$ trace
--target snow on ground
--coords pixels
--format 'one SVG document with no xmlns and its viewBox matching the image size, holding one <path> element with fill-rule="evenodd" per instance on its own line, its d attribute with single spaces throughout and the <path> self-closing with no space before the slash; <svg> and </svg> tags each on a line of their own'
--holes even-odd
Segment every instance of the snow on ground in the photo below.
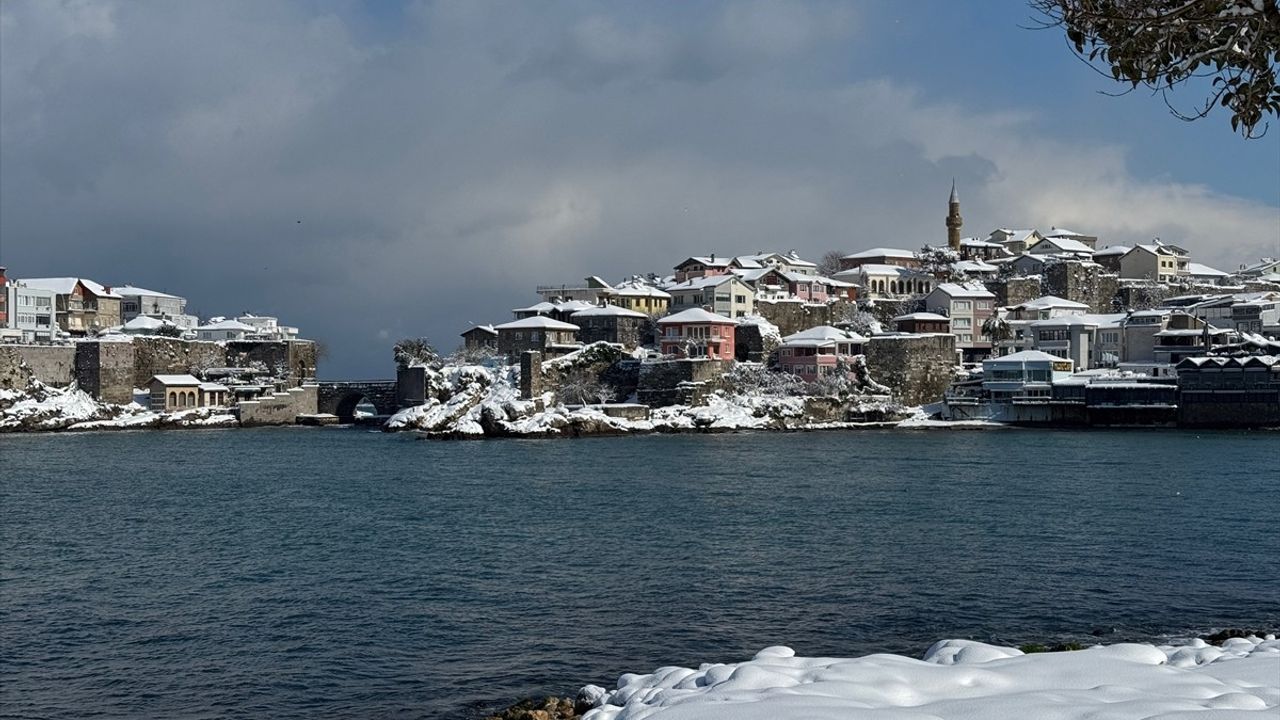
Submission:
<svg viewBox="0 0 1280 720">
<path fill-rule="evenodd" d="M 220 427 L 237 425 L 239 421 L 225 408 L 197 408 L 171 413 L 152 412 L 136 403 L 122 405 L 99 402 L 87 393 L 74 387 L 60 388 L 51 387 L 37 381 L 31 381 L 25 390 L 0 390 L 0 432 L 66 430 L 82 430 L 175 427 Z"/>
<path fill-rule="evenodd" d="M 664 666 L 649 674 L 623 674 L 612 692 L 590 685 L 579 695 L 597 702 L 584 720 L 936 720 L 943 718 L 974 720 L 1021 718 L 1040 720 L 1134 720 L 1152 718 L 1222 720 L 1278 717 L 1280 711 L 1280 643 L 1272 634 L 1265 638 L 1234 638 L 1215 648 L 1198 639 L 1183 645 L 1116 644 L 1075 651 L 1024 655 L 1020 650 L 965 640 L 944 640 L 932 646 L 921 660 L 883 653 L 853 659 L 796 657 L 787 647 L 765 648 L 749 661 L 733 664 L 704 664 L 697 669 Z"/>
<path fill-rule="evenodd" d="M 1015 427 L 1004 423 L 988 420 L 947 420 L 937 419 L 935 409 L 931 406 L 922 406 L 913 409 L 913 414 L 897 423 L 897 427 L 905 429 L 1007 429 Z"/>
</svg>

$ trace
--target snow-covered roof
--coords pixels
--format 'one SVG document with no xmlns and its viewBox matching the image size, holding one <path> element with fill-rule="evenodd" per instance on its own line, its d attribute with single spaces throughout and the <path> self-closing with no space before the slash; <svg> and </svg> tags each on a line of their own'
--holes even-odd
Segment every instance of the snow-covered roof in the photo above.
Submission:
<svg viewBox="0 0 1280 720">
<path fill-rule="evenodd" d="M 901 277 L 909 276 L 913 277 L 927 275 L 923 272 L 915 269 L 894 265 L 880 264 L 864 264 L 853 270 L 843 271 L 836 275 L 842 275 L 846 273 L 863 273 L 869 275 L 895 275 Z"/>
<path fill-rule="evenodd" d="M 1080 237 L 1095 237 L 1085 233 L 1078 232 L 1063 228 L 1051 227 L 1050 231 L 1042 234 L 1046 238 Z"/>
<path fill-rule="evenodd" d="M 609 294 L 618 296 L 629 297 L 653 297 L 671 299 L 670 294 L 656 287 L 644 283 L 634 282 L 617 284 Z"/>
<path fill-rule="evenodd" d="M 164 321 L 145 315 L 140 315 L 121 325 L 123 330 L 151 330 L 160 328 L 168 324 Z"/>
<path fill-rule="evenodd" d="M 1108 246 L 1093 253 L 1095 258 L 1114 255 L 1125 255 L 1133 249 L 1129 246 L 1121 245 L 1115 245 L 1113 246 Z"/>
<path fill-rule="evenodd" d="M 595 306 L 575 312 L 570 316 L 573 318 L 606 317 L 620 317 L 645 318 L 648 316 L 643 313 L 613 305 L 607 305 L 605 306 Z"/>
<path fill-rule="evenodd" d="M 1048 361 L 1053 362 L 1062 361 L 1063 359 L 1045 352 L 1034 350 L 1026 350 L 994 358 L 990 358 L 983 361 L 984 363 L 1007 362 L 1025 362 Z"/>
<path fill-rule="evenodd" d="M 667 292 L 676 292 L 714 287 L 733 281 L 741 282 L 741 280 L 737 275 L 730 273 L 721 275 L 703 276 L 689 279 L 685 281 L 667 288 Z"/>
<path fill-rule="evenodd" d="M 1032 236 L 1040 233 L 1035 229 L 1017 229 L 999 228 L 992 233 L 1000 233 L 1008 236 L 1002 243 L 1009 243 L 1024 242 Z"/>
<path fill-rule="evenodd" d="M 198 386 L 202 382 L 190 374 L 159 374 L 152 377 L 152 382 L 157 381 L 165 385 L 187 385 Z"/>
<path fill-rule="evenodd" d="M 893 317 L 892 322 L 905 321 L 919 321 L 942 322 L 950 322 L 950 318 L 939 314 L 926 312 L 916 312 Z"/>
<path fill-rule="evenodd" d="M 81 283 L 88 290 L 96 296 L 120 299 L 119 295 L 100 284 L 86 278 L 68 277 L 55 277 L 53 278 L 28 278 L 18 281 L 30 288 L 48 290 L 60 295 L 66 295 L 72 293 L 77 282 Z"/>
<path fill-rule="evenodd" d="M 1226 277 L 1230 274 L 1225 272 L 1200 263 L 1188 262 L 1187 268 L 1190 275 L 1204 277 Z"/>
<path fill-rule="evenodd" d="M 1047 251 L 1040 248 L 1050 247 L 1055 248 L 1062 252 L 1076 254 L 1093 254 L 1094 250 L 1087 245 L 1077 240 L 1063 237 L 1046 237 L 1044 240 L 1034 246 L 1033 251 L 1039 254 L 1046 254 Z"/>
<path fill-rule="evenodd" d="M 732 325 L 736 323 L 733 319 L 698 308 L 694 308 L 667 316 L 658 320 L 658 324 L 689 323 L 711 323 Z"/>
<path fill-rule="evenodd" d="M 497 333 L 493 326 L 489 324 L 481 325 L 474 326 L 460 334 L 465 335 L 477 330 L 488 334 L 496 335 Z"/>
<path fill-rule="evenodd" d="M 962 247 L 987 248 L 1004 250 L 1003 244 L 988 241 L 973 237 L 961 239 L 960 243 Z"/>
<path fill-rule="evenodd" d="M 556 311 L 556 306 L 549 302 L 543 301 L 525 308 L 515 308 L 510 312 L 517 313 L 524 312 L 541 313 Z"/>
<path fill-rule="evenodd" d="M 821 325 L 783 337 L 782 345 L 786 347 L 828 347 L 840 343 L 865 343 L 868 339 L 860 335 L 827 325 Z"/>
<path fill-rule="evenodd" d="M 233 331 L 256 332 L 259 328 L 234 320 L 225 319 L 220 321 L 197 327 L 196 331 L 216 331 L 220 330 L 227 331 Z"/>
<path fill-rule="evenodd" d="M 710 267 L 727 267 L 733 258 L 707 256 L 691 256 L 673 267 L 677 268 L 681 267 L 692 262 Z"/>
<path fill-rule="evenodd" d="M 115 286 L 111 290 L 116 294 L 122 296 L 143 296 L 158 297 L 176 299 L 183 299 L 178 296 L 170 294 L 129 285 Z"/>
<path fill-rule="evenodd" d="M 952 269 L 957 272 L 972 273 L 995 273 L 999 271 L 999 267 L 977 260 L 963 260 L 952 263 Z"/>
<path fill-rule="evenodd" d="M 227 391 L 229 390 L 227 386 L 218 383 L 206 382 L 201 382 L 198 388 L 203 391 Z"/>
<path fill-rule="evenodd" d="M 1188 255 L 1187 251 L 1177 246 L 1161 243 L 1156 243 L 1152 244 L 1138 244 L 1133 247 L 1130 252 L 1141 250 L 1154 254 L 1160 255 L 1183 256 Z"/>
<path fill-rule="evenodd" d="M 888 248 L 878 247 L 844 256 L 842 259 L 864 259 L 880 257 L 890 257 L 908 259 L 916 259 L 916 254 L 909 250 L 894 248 Z"/>
<path fill-rule="evenodd" d="M 576 325 L 560 321 L 542 315 L 538 315 L 493 326 L 495 331 L 510 330 L 522 330 L 529 329 L 569 331 L 576 331 L 581 329 Z"/>
<path fill-rule="evenodd" d="M 935 292 L 941 292 L 953 298 L 995 298 L 994 294 L 982 287 L 973 287 L 952 283 L 941 283 L 935 288 Z"/>
<path fill-rule="evenodd" d="M 562 313 L 567 312 L 572 313 L 597 307 L 594 303 L 578 300 L 569 300 L 556 303 L 554 305 L 555 310 Z"/>
<path fill-rule="evenodd" d="M 1046 295 L 1016 306 L 1019 309 L 1031 309 L 1035 310 L 1042 309 L 1062 308 L 1081 309 L 1090 309 L 1087 304 L 1081 303 L 1050 295 Z"/>
</svg>

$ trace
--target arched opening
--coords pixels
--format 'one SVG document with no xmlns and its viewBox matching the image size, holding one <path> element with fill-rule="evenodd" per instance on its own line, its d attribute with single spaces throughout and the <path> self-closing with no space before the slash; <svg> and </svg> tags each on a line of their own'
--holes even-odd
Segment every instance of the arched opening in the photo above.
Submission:
<svg viewBox="0 0 1280 720">
<path fill-rule="evenodd" d="M 187 396 L 185 392 L 178 394 L 178 407 L 187 407 Z"/>
<path fill-rule="evenodd" d="M 335 414 L 339 417 L 339 423 L 348 424 L 374 419 L 379 415 L 379 411 L 369 397 L 357 391 L 352 391 L 346 395 L 338 402 Z"/>
<path fill-rule="evenodd" d="M 171 390 L 168 394 L 168 400 L 167 405 L 172 407 L 177 405 L 177 393 Z"/>
</svg>

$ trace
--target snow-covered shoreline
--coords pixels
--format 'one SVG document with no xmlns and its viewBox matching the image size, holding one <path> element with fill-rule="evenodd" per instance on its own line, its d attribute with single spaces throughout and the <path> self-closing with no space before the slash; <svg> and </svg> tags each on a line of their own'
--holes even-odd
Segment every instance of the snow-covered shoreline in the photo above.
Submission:
<svg viewBox="0 0 1280 720">
<path fill-rule="evenodd" d="M 65 432 L 103 430 L 238 427 L 238 419 L 225 408 L 203 407 L 167 413 L 151 411 L 135 403 L 117 404 L 100 402 L 76 387 L 57 388 L 32 380 L 24 390 L 0 389 L 0 433 L 31 432 Z"/>
<path fill-rule="evenodd" d="M 848 720 L 890 718 L 905 720 L 1034 718 L 1038 720 L 1119 720 L 1155 718 L 1276 718 L 1280 704 L 1280 640 L 1269 636 L 1226 639 L 1219 648 L 1200 639 L 1164 645 L 1129 643 L 1096 646 L 1074 651 L 1025 654 L 1020 650 L 967 640 L 942 640 L 918 659 L 892 654 L 876 654 L 853 658 L 804 658 L 785 647 L 769 647 L 744 662 L 703 664 L 697 668 L 661 667 L 649 673 L 621 675 L 613 690 L 588 685 L 579 694 L 579 707 L 591 707 L 584 720 Z"/>
</svg>

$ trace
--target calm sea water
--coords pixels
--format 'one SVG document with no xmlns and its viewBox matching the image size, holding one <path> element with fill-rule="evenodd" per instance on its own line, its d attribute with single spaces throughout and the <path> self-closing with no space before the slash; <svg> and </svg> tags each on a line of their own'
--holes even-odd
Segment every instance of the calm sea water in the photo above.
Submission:
<svg viewBox="0 0 1280 720">
<path fill-rule="evenodd" d="M 0 437 L 0 715 L 38 718 L 311 717 L 411 718 L 470 717 L 520 696 L 612 683 L 619 673 L 673 664 L 743 660 L 765 645 L 788 644 L 807 655 L 853 655 L 876 651 L 920 653 L 937 638 L 966 637 L 1010 643 L 1079 638 L 1104 630 L 1103 641 L 1195 633 L 1221 626 L 1280 625 L 1280 538 L 1274 519 L 1280 481 L 1280 434 L 1246 433 L 1008 431 L 769 434 L 443 443 L 348 429 L 260 429 Z"/>
</svg>

